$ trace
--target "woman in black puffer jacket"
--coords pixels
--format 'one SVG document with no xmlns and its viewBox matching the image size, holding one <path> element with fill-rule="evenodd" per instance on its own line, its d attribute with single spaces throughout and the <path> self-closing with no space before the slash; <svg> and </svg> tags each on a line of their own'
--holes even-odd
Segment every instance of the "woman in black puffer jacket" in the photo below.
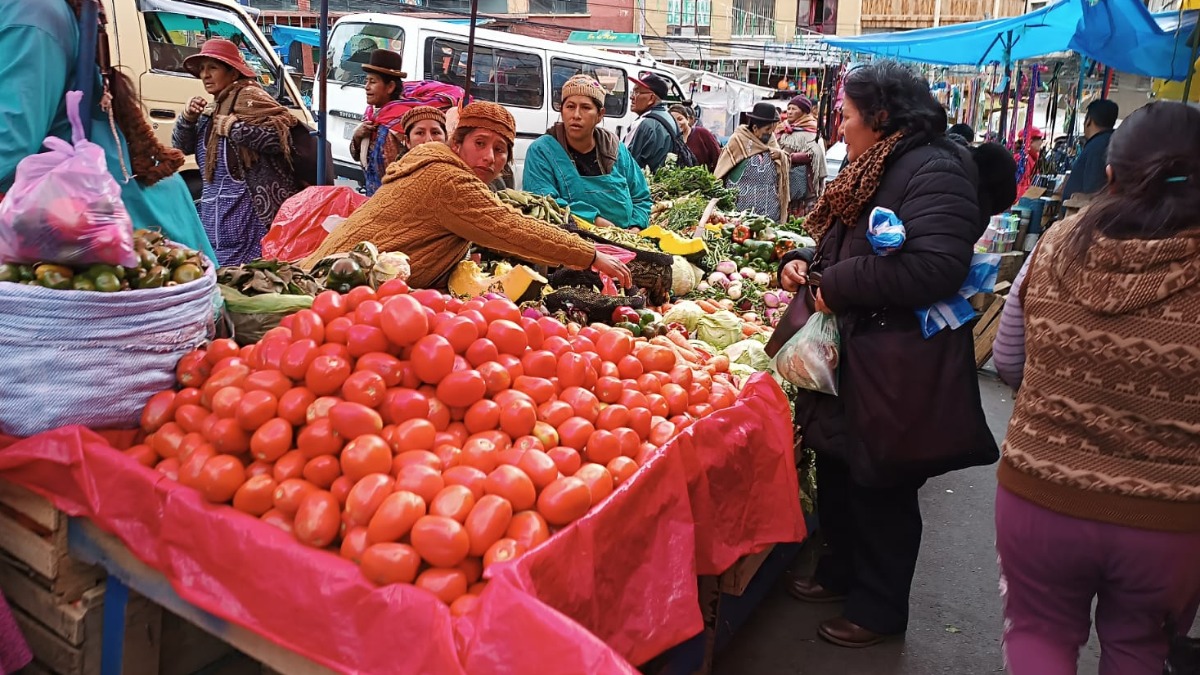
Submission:
<svg viewBox="0 0 1200 675">
<path fill-rule="evenodd" d="M 838 397 L 802 390 L 795 410 L 805 446 L 817 451 L 818 514 L 831 554 L 821 559 L 814 577 L 794 580 L 791 593 L 808 602 L 846 602 L 841 616 L 821 623 L 818 634 L 829 642 L 848 647 L 868 647 L 907 630 L 909 594 L 923 531 L 917 493 L 927 478 L 955 469 L 996 461 L 999 453 L 982 412 L 970 329 L 943 330 L 925 340 L 913 310 L 953 297 L 966 279 L 977 240 L 985 230 L 988 217 L 1011 204 L 1015 194 L 1015 167 L 1004 148 L 969 149 L 946 138 L 946 113 L 930 94 L 927 82 L 899 63 L 881 62 L 854 70 L 846 77 L 842 132 L 848 147 L 848 162 L 811 212 L 805 224 L 818 247 L 791 252 L 781 261 L 780 280 L 784 290 L 804 290 L 813 310 L 835 313 L 842 336 Z M 900 250 L 885 257 L 874 254 L 866 236 L 868 217 L 874 207 L 891 208 L 904 223 L 908 238 Z"/>
</svg>

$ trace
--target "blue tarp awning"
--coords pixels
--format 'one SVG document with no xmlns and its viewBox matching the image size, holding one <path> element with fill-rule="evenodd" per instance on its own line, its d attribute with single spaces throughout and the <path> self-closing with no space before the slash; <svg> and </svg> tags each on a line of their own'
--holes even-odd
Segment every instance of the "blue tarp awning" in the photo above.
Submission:
<svg viewBox="0 0 1200 675">
<path fill-rule="evenodd" d="M 319 29 L 314 29 L 294 27 L 276 25 L 272 27 L 272 40 L 286 52 L 292 42 L 298 41 L 304 44 L 316 47 L 320 47 L 320 33 Z"/>
<path fill-rule="evenodd" d="M 1171 79 L 1183 79 L 1188 71 L 1188 38 L 1196 22 L 1197 12 L 1188 12 L 1181 23 L 1176 12 L 1152 16 L 1139 0 L 1059 0 L 1053 4 L 1021 16 L 893 33 L 824 38 L 828 44 L 847 50 L 939 65 L 978 65 L 1031 59 L 1058 52 L 1073 50 L 1120 71 Z"/>
</svg>

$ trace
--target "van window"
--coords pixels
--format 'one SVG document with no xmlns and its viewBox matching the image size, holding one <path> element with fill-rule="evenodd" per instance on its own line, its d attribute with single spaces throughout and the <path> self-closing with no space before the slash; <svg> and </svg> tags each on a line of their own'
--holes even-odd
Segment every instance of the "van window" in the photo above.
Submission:
<svg viewBox="0 0 1200 675">
<path fill-rule="evenodd" d="M 332 65 L 329 81 L 344 84 L 365 85 L 366 74 L 362 69 L 363 65 L 369 63 L 370 53 L 377 49 L 386 49 L 403 54 L 404 32 L 400 27 L 382 24 L 338 22 L 330 36 L 329 45 L 329 61 Z"/>
<path fill-rule="evenodd" d="M 181 74 L 192 77 L 183 66 L 184 59 L 199 52 L 203 43 L 210 38 L 222 38 L 230 40 L 238 45 L 246 61 L 259 75 L 259 80 L 264 87 L 270 88 L 275 83 L 275 75 L 262 54 L 257 53 L 256 47 L 237 26 L 227 22 L 164 11 L 149 11 L 144 13 L 151 69 L 155 71 Z"/>
<path fill-rule="evenodd" d="M 663 77 L 661 73 L 654 73 L 668 83 L 669 90 L 667 97 L 663 100 L 669 104 L 683 102 L 688 99 L 679 88 L 677 83 L 671 78 L 667 77 Z M 652 73 L 652 71 L 639 71 L 638 77 L 641 78 Z"/>
<path fill-rule="evenodd" d="M 472 94 L 477 98 L 509 106 L 528 108 L 542 108 L 544 99 L 544 76 L 541 56 L 529 53 L 481 46 L 476 46 L 473 58 Z M 431 38 L 426 41 L 427 51 L 424 78 L 460 86 L 465 83 L 467 44 L 440 38 Z"/>
<path fill-rule="evenodd" d="M 607 93 L 605 104 L 606 117 L 623 117 L 626 112 L 628 97 L 628 81 L 626 73 L 623 69 L 606 66 L 598 66 L 593 64 L 558 58 L 552 58 L 551 63 L 552 100 L 554 110 L 561 110 L 561 91 L 563 86 L 570 77 L 582 73 L 596 79 Z"/>
</svg>

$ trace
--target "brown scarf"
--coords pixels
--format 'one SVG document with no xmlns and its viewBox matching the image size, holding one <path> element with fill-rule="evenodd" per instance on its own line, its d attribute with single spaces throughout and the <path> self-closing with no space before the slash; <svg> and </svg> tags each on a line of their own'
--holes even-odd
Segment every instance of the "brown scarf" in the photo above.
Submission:
<svg viewBox="0 0 1200 675">
<path fill-rule="evenodd" d="M 736 128 L 732 137 L 722 150 L 713 174 L 717 179 L 723 179 L 744 161 L 758 154 L 767 153 L 776 165 L 777 179 L 777 189 L 782 210 L 786 211 L 789 198 L 789 162 L 787 154 L 781 149 L 775 137 L 771 137 L 769 143 L 765 143 L 751 132 L 748 126 L 742 124 Z"/>
<path fill-rule="evenodd" d="M 885 161 L 904 134 L 899 131 L 874 143 L 866 152 L 840 171 L 836 177 L 827 187 L 806 219 L 804 227 L 810 236 L 819 243 L 825 234 L 831 230 L 835 221 L 839 219 L 849 227 L 854 227 L 865 206 L 872 200 L 881 180 L 885 167 Z"/>
<path fill-rule="evenodd" d="M 254 80 L 240 79 L 219 94 L 203 113 L 211 116 L 206 142 L 205 181 L 212 181 L 219 155 L 218 136 L 226 135 L 233 123 L 240 121 L 251 125 L 270 127 L 280 136 L 286 162 L 291 165 L 291 128 L 299 122 L 287 109 L 280 105 Z M 259 160 L 258 152 L 239 144 L 237 150 L 240 156 L 242 171 L 246 171 Z"/>
</svg>

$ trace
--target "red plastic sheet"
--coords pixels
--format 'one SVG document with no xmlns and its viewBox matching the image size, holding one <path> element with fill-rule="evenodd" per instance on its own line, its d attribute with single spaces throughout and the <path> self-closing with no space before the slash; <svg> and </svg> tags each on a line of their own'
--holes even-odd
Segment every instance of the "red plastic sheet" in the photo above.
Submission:
<svg viewBox="0 0 1200 675">
<path fill-rule="evenodd" d="M 340 186 L 312 186 L 294 195 L 282 204 L 271 227 L 261 241 L 263 258 L 292 262 L 298 261 L 308 256 L 318 248 L 329 234 L 322 225 L 329 216 L 348 217 L 368 199 L 350 187 Z"/>
<path fill-rule="evenodd" d="M 374 587 L 363 579 L 354 565 L 331 553 L 304 548 L 289 535 L 227 507 L 207 504 L 197 494 L 113 450 L 132 442 L 132 432 L 97 433 L 81 427 L 66 427 L 22 440 L 0 437 L 0 478 L 34 489 L 72 515 L 84 516 L 120 538 L 137 557 L 164 574 L 182 597 L 211 613 L 241 625 L 335 670 L 350 673 L 635 673 L 631 663 L 641 663 L 702 630 L 695 576 L 723 572 L 740 556 L 759 551 L 770 543 L 801 540 L 805 533 L 799 503 L 788 409 L 782 392 L 768 376 L 753 377 L 734 406 L 699 421 L 654 455 L 633 477 L 598 508 L 518 560 L 491 569 L 492 579 L 474 614 L 456 619 L 432 596 L 411 586 Z"/>
</svg>

